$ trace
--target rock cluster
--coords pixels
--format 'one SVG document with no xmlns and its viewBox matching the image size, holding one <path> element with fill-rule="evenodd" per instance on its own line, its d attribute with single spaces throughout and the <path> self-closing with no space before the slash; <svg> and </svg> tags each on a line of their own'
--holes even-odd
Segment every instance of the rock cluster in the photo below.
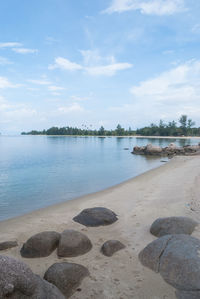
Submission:
<svg viewBox="0 0 200 299">
<path fill-rule="evenodd" d="M 160 274 L 165 281 L 176 289 L 176 297 L 179 299 L 195 299 L 200 298 L 200 240 L 189 235 L 191 234 L 197 224 L 198 223 L 186 217 L 171 217 L 167 218 L 162 218 L 158 219 L 152 224 L 151 229 L 155 235 L 160 237 L 146 246 L 139 254 L 139 259 L 143 265 Z"/>
<path fill-rule="evenodd" d="M 85 277 L 89 276 L 89 270 L 81 265 L 73 263 L 63 262 L 54 264 L 45 272 L 44 279 L 34 274 L 28 266 L 22 262 L 6 256 L 0 256 L 0 298 L 25 299 L 60 299 L 69 298 L 75 291 Z M 40 258 L 49 256 L 57 247 L 57 253 L 58 257 L 75 257 L 89 252 L 92 248 L 92 244 L 89 238 L 84 234 L 74 230 L 67 229 L 61 233 L 53 231 L 44 231 L 31 236 L 23 245 L 20 251 L 22 257 L 27 258 Z M 93 226 L 108 225 L 113 223 L 118 220 L 117 215 L 111 210 L 101 207 L 97 207 L 83 210 L 74 220 L 86 226 Z M 107 256 L 111 256 L 116 252 L 126 247 L 117 240 L 109 240 L 102 245 L 101 252 Z M 0 250 L 4 250 L 18 245 L 16 241 L 8 241 L 0 243 Z"/>
<path fill-rule="evenodd" d="M 133 154 L 150 155 L 166 156 L 183 155 L 189 155 L 200 154 L 200 144 L 196 145 L 189 145 L 181 147 L 176 146 L 173 142 L 166 147 L 163 148 L 159 146 L 155 146 L 151 144 L 146 145 L 148 146 L 144 146 L 138 147 L 140 146 L 135 146 L 133 149 Z"/>
</svg>

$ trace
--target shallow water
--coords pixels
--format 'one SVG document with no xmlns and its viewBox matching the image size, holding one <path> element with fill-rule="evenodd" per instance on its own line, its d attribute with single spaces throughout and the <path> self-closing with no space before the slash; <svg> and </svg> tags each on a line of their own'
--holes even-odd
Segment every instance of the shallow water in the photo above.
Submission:
<svg viewBox="0 0 200 299">
<path fill-rule="evenodd" d="M 161 160 L 167 160 L 159 158 L 148 158 L 143 156 L 133 155 L 130 153 L 135 145 L 144 145 L 151 143 L 156 145 L 165 146 L 174 141 L 178 145 L 197 144 L 200 140 L 166 139 L 128 138 L 100 138 L 96 137 L 36 136 L 0 136 L 0 220 L 6 219 L 26 213 L 46 206 L 75 198 L 82 195 L 98 191 L 117 184 L 162 164 Z M 127 151 L 123 148 L 129 148 Z"/>
</svg>

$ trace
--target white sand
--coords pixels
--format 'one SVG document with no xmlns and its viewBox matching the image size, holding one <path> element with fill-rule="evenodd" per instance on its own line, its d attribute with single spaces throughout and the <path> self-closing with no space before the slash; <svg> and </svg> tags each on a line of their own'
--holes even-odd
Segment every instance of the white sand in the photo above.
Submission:
<svg viewBox="0 0 200 299">
<path fill-rule="evenodd" d="M 31 235 L 44 230 L 54 230 L 61 232 L 65 229 L 75 229 L 87 234 L 93 244 L 92 250 L 85 255 L 75 258 L 63 258 L 58 260 L 55 252 L 47 258 L 33 259 L 23 259 L 32 269 L 36 273 L 42 275 L 49 266 L 55 262 L 62 261 L 67 261 L 79 263 L 88 267 L 91 275 L 82 282 L 81 292 L 77 292 L 70 298 L 83 299 L 91 298 L 102 299 L 124 299 L 128 298 L 149 299 L 167 298 L 174 299 L 174 289 L 164 282 L 159 275 L 141 266 L 138 257 L 139 251 L 155 238 L 149 232 L 150 225 L 156 218 L 166 216 L 188 216 L 200 221 L 200 203 L 199 199 L 200 189 L 200 157 L 176 157 L 168 163 L 156 169 L 150 171 L 115 187 L 71 201 L 50 207 L 19 217 L 6 221 L 0 222 L 0 229 L 1 241 L 17 239 L 20 246 L 1 253 L 21 259 L 19 251 L 22 245 Z M 119 220 L 112 225 L 98 228 L 87 228 L 72 221 L 73 217 L 79 213 L 83 208 L 101 206 L 109 208 L 118 214 Z M 110 258 L 103 256 L 100 252 L 101 245 L 108 239 L 118 239 L 126 245 L 126 249 L 120 251 Z M 200 238 L 200 229 L 198 228 L 193 235 Z"/>
</svg>

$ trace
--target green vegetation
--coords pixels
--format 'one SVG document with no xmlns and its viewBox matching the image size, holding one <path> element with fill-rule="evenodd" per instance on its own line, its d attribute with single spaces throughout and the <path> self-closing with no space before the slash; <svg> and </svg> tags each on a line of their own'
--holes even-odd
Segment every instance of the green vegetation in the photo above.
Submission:
<svg viewBox="0 0 200 299">
<path fill-rule="evenodd" d="M 182 115 L 178 121 L 180 125 L 178 126 L 177 127 L 177 122 L 173 121 L 171 122 L 165 123 L 161 119 L 159 125 L 153 124 L 152 124 L 148 127 L 141 128 L 136 130 L 136 134 L 138 135 L 147 136 L 200 136 L 200 128 L 195 128 L 195 122 L 194 122 L 190 119 L 188 119 L 187 115 Z"/>
<path fill-rule="evenodd" d="M 188 119 L 187 115 L 182 115 L 178 121 L 179 125 L 178 127 L 177 122 L 173 121 L 166 123 L 161 119 L 158 125 L 152 123 L 151 125 L 143 128 L 138 129 L 135 131 L 130 128 L 127 130 L 123 128 L 119 123 L 115 130 L 106 130 L 102 125 L 99 130 L 93 130 L 84 125 L 82 129 L 74 127 L 64 127 L 60 128 L 56 127 L 52 127 L 47 130 L 39 131 L 34 130 L 28 133 L 22 132 L 21 135 L 69 135 L 92 136 L 131 136 L 135 135 L 150 136 L 200 136 L 200 128 L 194 127 L 196 123 L 189 119 Z"/>
<path fill-rule="evenodd" d="M 83 125 L 84 129 L 69 127 L 64 127 L 60 128 L 56 127 L 53 127 L 47 130 L 39 131 L 34 130 L 27 133 L 23 132 L 20 134 L 25 135 L 70 135 L 89 136 L 130 136 L 135 135 L 135 131 L 131 130 L 131 128 L 128 130 L 123 129 L 120 124 L 118 124 L 115 130 L 105 130 L 103 126 L 101 126 L 99 130 L 93 130 Z"/>
</svg>

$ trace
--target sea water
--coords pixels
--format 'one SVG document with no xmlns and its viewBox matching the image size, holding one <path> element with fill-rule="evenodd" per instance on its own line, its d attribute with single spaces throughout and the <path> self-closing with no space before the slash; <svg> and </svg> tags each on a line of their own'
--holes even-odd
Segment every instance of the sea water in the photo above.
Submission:
<svg viewBox="0 0 200 299">
<path fill-rule="evenodd" d="M 0 136 L 0 220 L 3 220 L 24 214 L 34 210 L 75 198 L 90 193 L 99 191 L 127 180 L 158 166 L 162 164 L 162 160 L 168 161 L 166 158 L 151 158 L 143 156 L 130 154 L 135 145 L 141 146 L 150 143 L 162 146 L 167 146 L 170 142 L 174 142 L 178 145 L 197 144 L 198 140 L 168 139 L 126 138 L 108 137 L 104 138 L 94 137 L 43 136 Z"/>
</svg>

